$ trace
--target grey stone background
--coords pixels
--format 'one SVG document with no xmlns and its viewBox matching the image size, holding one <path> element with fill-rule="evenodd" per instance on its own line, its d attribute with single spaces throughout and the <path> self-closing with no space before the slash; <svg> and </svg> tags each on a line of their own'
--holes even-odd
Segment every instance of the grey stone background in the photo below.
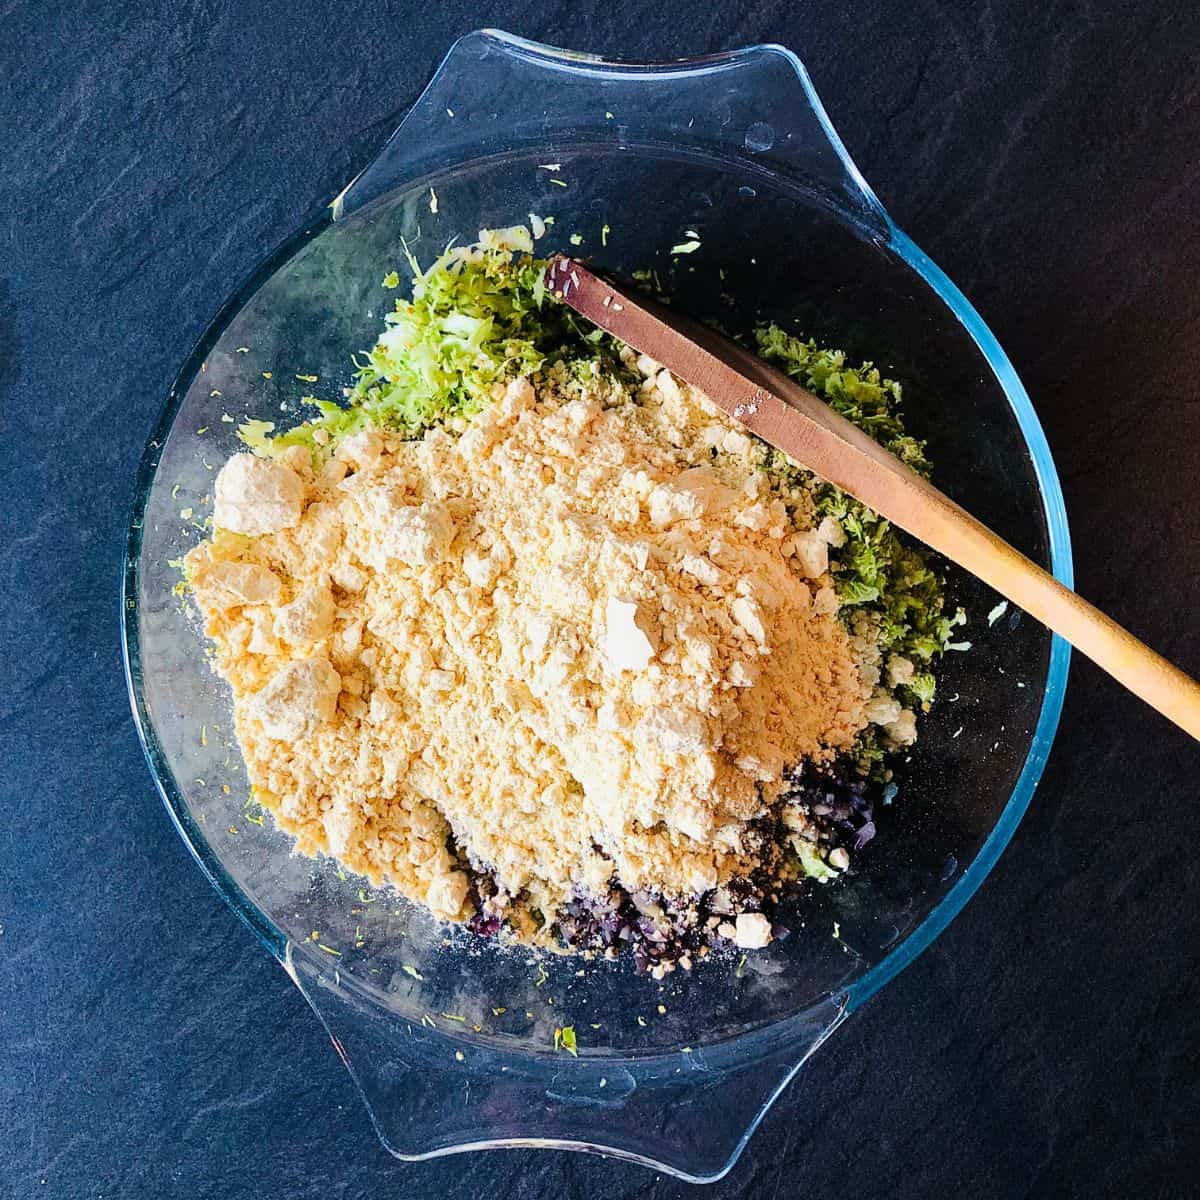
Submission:
<svg viewBox="0 0 1200 1200">
<path fill-rule="evenodd" d="M 486 24 L 574 48 L 634 58 L 674 57 L 775 39 L 800 52 L 857 161 L 898 220 L 969 294 L 1004 343 L 1035 400 L 1063 476 L 1082 590 L 1191 672 L 1200 674 L 1200 384 L 1200 15 L 1185 3 L 835 2 L 475 4 L 168 0 L 158 4 L 0 0 L 0 1016 L 0 1193 L 17 1197 L 347 1199 L 382 1196 L 676 1197 L 692 1189 L 631 1166 L 561 1154 L 506 1152 L 400 1166 L 379 1148 L 340 1065 L 297 992 L 209 888 L 170 827 L 143 763 L 126 705 L 117 634 L 119 566 L 135 464 L 173 373 L 232 286 L 370 157 L 458 34 Z M 1200 1051 L 1198 747 L 1077 659 L 1057 745 L 1030 812 L 992 877 L 947 933 L 820 1053 L 713 1197 L 1179 1197 L 1196 1194 Z"/>
</svg>

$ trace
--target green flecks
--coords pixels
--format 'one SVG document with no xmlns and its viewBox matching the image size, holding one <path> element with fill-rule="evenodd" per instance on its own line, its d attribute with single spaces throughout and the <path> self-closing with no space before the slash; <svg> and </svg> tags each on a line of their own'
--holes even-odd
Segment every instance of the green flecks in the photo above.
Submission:
<svg viewBox="0 0 1200 1200">
<path fill-rule="evenodd" d="M 665 296 L 665 292 L 660 278 L 657 272 L 647 268 L 632 271 L 632 278 L 638 282 L 652 285 L 655 292 L 661 296 Z"/>
<path fill-rule="evenodd" d="M 318 382 L 319 376 L 315 374 L 302 374 L 298 373 L 294 376 L 296 380 L 307 383 L 314 383 Z"/>
<path fill-rule="evenodd" d="M 275 423 L 257 419 L 250 419 L 239 426 L 238 433 L 239 438 L 251 449 L 260 453 L 267 453 L 273 440 L 270 436 L 275 428 Z"/>
<path fill-rule="evenodd" d="M 556 177 L 552 177 L 549 181 L 552 185 L 558 186 L 564 188 L 568 186 L 567 182 Z"/>
<path fill-rule="evenodd" d="M 801 867 L 805 876 L 819 883 L 824 883 L 836 878 L 839 873 L 821 858 L 815 846 L 810 842 L 797 838 L 794 843 Z"/>
<path fill-rule="evenodd" d="M 554 1034 L 554 1047 L 556 1051 L 563 1050 L 578 1058 L 576 1034 L 573 1026 L 555 1027 Z"/>
<path fill-rule="evenodd" d="M 430 186 L 430 191 L 429 208 L 431 213 L 435 215 L 438 213 L 438 198 L 434 188 Z"/>
<path fill-rule="evenodd" d="M 382 282 L 382 286 L 387 289 L 394 289 L 398 288 L 400 280 L 398 273 L 393 270 L 386 275 Z"/>
<path fill-rule="evenodd" d="M 338 950 L 323 943 L 318 942 L 317 944 L 319 949 L 332 956 L 341 957 L 341 952 Z"/>
<path fill-rule="evenodd" d="M 580 246 L 583 242 L 583 238 L 581 234 L 577 233 L 574 233 L 569 236 L 569 243 L 574 246 Z"/>
<path fill-rule="evenodd" d="M 493 1006 L 491 1010 L 494 1016 L 501 1016 L 507 1012 L 507 1008 L 504 1006 Z"/>
<path fill-rule="evenodd" d="M 444 1019 L 465 1024 L 466 1020 L 465 1017 L 457 1014 L 445 1013 L 440 1014 Z"/>
<path fill-rule="evenodd" d="M 936 690 L 936 684 L 935 677 L 930 672 L 921 672 L 914 675 L 904 686 L 907 691 L 922 707 L 926 707 L 932 703 Z"/>
<path fill-rule="evenodd" d="M 681 255 L 693 253 L 700 248 L 701 244 L 698 239 L 692 238 L 676 244 L 671 247 L 671 254 L 676 255 Z"/>
<path fill-rule="evenodd" d="M 543 964 L 539 964 L 538 971 L 538 976 L 534 979 L 535 987 L 539 988 L 545 984 L 550 977 Z"/>
<path fill-rule="evenodd" d="M 606 223 L 601 226 L 601 245 L 607 247 L 609 234 L 611 233 L 611 227 Z"/>
<path fill-rule="evenodd" d="M 402 964 L 402 971 L 420 982 L 424 979 L 423 975 L 417 970 L 417 968 L 409 964 Z"/>
</svg>

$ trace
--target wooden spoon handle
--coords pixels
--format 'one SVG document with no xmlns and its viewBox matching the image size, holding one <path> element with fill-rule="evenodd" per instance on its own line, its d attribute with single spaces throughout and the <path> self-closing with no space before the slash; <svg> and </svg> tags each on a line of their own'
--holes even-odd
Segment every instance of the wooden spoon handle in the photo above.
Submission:
<svg viewBox="0 0 1200 1200">
<path fill-rule="evenodd" d="M 767 440 L 977 577 L 1059 635 L 1134 693 L 1200 741 L 1200 684 L 1149 647 L 1020 552 L 803 387 L 733 343 L 733 360 L 787 402 L 777 424 L 768 411 L 750 418 L 749 427 Z M 807 416 L 821 436 L 809 437 L 795 418 Z"/>
<path fill-rule="evenodd" d="M 583 316 L 695 386 L 750 431 L 973 574 L 1076 647 L 1125 686 L 1193 736 L 1200 740 L 1200 685 L 1026 557 L 806 389 L 734 343 L 662 307 L 621 290 L 573 260 L 559 256 L 547 269 L 547 284 L 557 296 Z"/>
<path fill-rule="evenodd" d="M 911 522 L 895 521 L 921 540 L 961 565 L 1062 637 L 1133 692 L 1194 737 L 1200 740 L 1200 686 L 1190 677 L 981 524 L 942 496 L 945 507 L 937 510 L 929 504 L 913 514 Z"/>
</svg>

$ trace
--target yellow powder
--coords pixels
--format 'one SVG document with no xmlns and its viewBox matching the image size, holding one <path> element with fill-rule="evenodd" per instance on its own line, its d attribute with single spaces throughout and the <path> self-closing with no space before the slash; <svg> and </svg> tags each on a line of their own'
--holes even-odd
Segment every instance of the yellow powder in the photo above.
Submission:
<svg viewBox="0 0 1200 1200">
<path fill-rule="evenodd" d="M 238 736 L 256 795 L 306 854 L 324 853 L 455 920 L 473 912 L 466 867 L 487 871 L 499 889 L 492 911 L 517 898 L 550 916 L 578 889 L 602 894 L 611 883 L 685 898 L 725 882 L 754 866 L 745 828 L 782 794 L 784 769 L 846 749 L 866 723 L 875 677 L 838 620 L 826 549 L 841 531 L 816 522 L 806 494 L 780 495 L 762 468 L 762 449 L 700 395 L 642 358 L 643 386 L 633 396 L 610 382 L 573 383 L 562 371 L 512 383 L 458 435 L 435 428 L 415 442 L 372 431 L 348 438 L 318 474 L 300 448 L 273 462 L 242 454 L 227 462 L 217 482 L 216 533 L 186 558 L 194 596 L 217 647 L 216 667 L 233 689 Z"/>
</svg>

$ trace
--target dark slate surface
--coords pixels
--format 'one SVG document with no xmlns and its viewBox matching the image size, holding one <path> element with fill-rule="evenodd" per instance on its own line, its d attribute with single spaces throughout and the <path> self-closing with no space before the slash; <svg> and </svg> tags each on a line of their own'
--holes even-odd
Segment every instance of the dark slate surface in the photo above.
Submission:
<svg viewBox="0 0 1200 1200">
<path fill-rule="evenodd" d="M 900 221 L 970 294 L 1008 348 L 1035 399 L 1063 473 L 1083 590 L 1193 673 L 1200 673 L 1200 507 L 1194 501 L 1200 458 L 1200 26 L 1185 4 L 837 2 L 713 4 L 312 4 L 168 0 L 156 5 L 0 2 L 0 331 L 2 686 L 0 690 L 0 1113 L 4 1192 L 15 1197 L 235 1197 L 676 1196 L 690 1189 L 637 1168 L 560 1154 L 510 1152 L 404 1167 L 381 1151 L 328 1044 L 292 986 L 209 889 L 169 826 L 146 772 L 126 708 L 116 626 L 119 563 L 134 465 L 174 370 L 231 286 L 366 160 L 457 34 L 487 23 L 580 49 L 659 58 L 776 39 L 800 51 L 861 166 Z M 947 934 L 822 1052 L 713 1196 L 1181 1196 L 1194 1193 L 1197 1150 L 1200 751 L 1081 662 L 1075 665 L 1061 736 L 1032 809 L 996 872 Z"/>
</svg>

